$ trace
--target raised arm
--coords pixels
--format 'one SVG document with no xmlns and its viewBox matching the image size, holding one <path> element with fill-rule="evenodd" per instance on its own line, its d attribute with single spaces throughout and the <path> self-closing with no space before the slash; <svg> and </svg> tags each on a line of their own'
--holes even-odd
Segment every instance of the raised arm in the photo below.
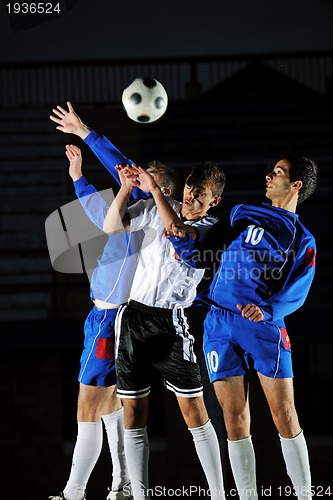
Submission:
<svg viewBox="0 0 333 500">
<path fill-rule="evenodd" d="M 102 230 L 105 217 L 109 207 L 102 195 L 97 191 L 95 187 L 86 180 L 82 173 L 82 157 L 80 148 L 74 145 L 66 145 L 66 155 L 69 160 L 69 173 L 73 181 L 76 194 L 84 210 L 91 221 Z M 112 189 L 103 191 L 103 192 L 113 199 L 114 195 Z"/>
<path fill-rule="evenodd" d="M 90 133 L 91 129 L 83 123 L 81 119 L 74 110 L 72 104 L 67 100 L 68 111 L 59 105 L 51 111 L 57 116 L 50 115 L 50 119 L 59 125 L 55 128 L 65 133 L 68 133 L 76 135 L 84 140 Z"/>
<path fill-rule="evenodd" d="M 81 138 L 90 148 L 120 186 L 119 174 L 115 166 L 121 164 L 125 164 L 132 165 L 134 162 L 118 150 L 113 143 L 104 136 L 99 134 L 83 123 L 81 119 L 75 111 L 70 101 L 67 101 L 68 111 L 59 105 L 52 110 L 55 116 L 50 115 L 51 120 L 58 125 L 56 129 L 64 133 L 71 133 Z M 143 198 L 147 198 L 148 194 L 139 189 L 135 186 L 132 191 L 131 199 Z"/>
<path fill-rule="evenodd" d="M 133 188 L 132 183 L 123 173 L 124 168 L 120 165 L 116 167 L 119 172 L 120 182 L 121 180 L 121 186 L 106 215 L 103 226 L 104 231 L 109 234 L 115 234 L 127 231 L 129 231 L 130 225 L 129 217 L 126 211 L 128 199 L 130 196 Z"/>
<path fill-rule="evenodd" d="M 73 181 L 74 182 L 81 178 L 83 176 L 82 171 L 82 159 L 81 150 L 77 146 L 71 145 L 67 145 L 66 147 L 66 151 L 65 153 L 69 161 L 69 174 Z"/>
</svg>

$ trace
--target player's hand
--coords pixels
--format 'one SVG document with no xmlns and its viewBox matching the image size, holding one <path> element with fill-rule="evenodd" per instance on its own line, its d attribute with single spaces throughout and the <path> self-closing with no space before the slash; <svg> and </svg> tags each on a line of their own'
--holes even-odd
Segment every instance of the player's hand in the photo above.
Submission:
<svg viewBox="0 0 333 500">
<path fill-rule="evenodd" d="M 67 100 L 68 111 L 67 111 L 59 105 L 51 111 L 57 116 L 50 115 L 50 119 L 59 125 L 55 128 L 65 133 L 71 133 L 85 139 L 90 132 L 90 129 L 84 124 L 80 118 L 75 112 L 71 103 Z"/>
<path fill-rule="evenodd" d="M 82 177 L 82 157 L 80 148 L 74 145 L 66 145 L 66 155 L 69 160 L 70 163 L 69 168 L 69 174 L 74 182 L 75 181 Z"/>
<path fill-rule="evenodd" d="M 181 221 L 175 221 L 170 224 L 170 226 L 165 230 L 164 234 L 165 238 L 170 236 L 176 238 L 184 238 L 186 234 L 186 230 L 183 225 Z"/>
<path fill-rule="evenodd" d="M 138 174 L 138 186 L 139 186 L 141 190 L 152 193 L 157 186 L 157 184 L 154 179 L 154 178 L 151 174 L 141 167 L 135 167 L 135 168 Z"/>
<path fill-rule="evenodd" d="M 150 192 L 152 193 L 157 186 L 153 176 L 141 167 L 133 165 L 125 170 L 125 174 L 128 178 L 132 180 L 133 186 L 137 186 L 142 190 L 146 192 Z"/>
<path fill-rule="evenodd" d="M 119 178 L 122 186 L 127 188 L 130 193 L 132 190 L 134 185 L 136 185 L 136 180 L 137 176 L 130 175 L 131 168 L 133 168 L 126 164 L 119 164 L 115 166 L 115 168 L 119 174 Z"/>
<path fill-rule="evenodd" d="M 264 320 L 264 315 L 262 311 L 259 307 L 254 304 L 247 304 L 246 306 L 240 305 L 242 304 L 237 304 L 237 307 L 241 312 L 242 317 L 254 322 L 259 322 Z"/>
</svg>

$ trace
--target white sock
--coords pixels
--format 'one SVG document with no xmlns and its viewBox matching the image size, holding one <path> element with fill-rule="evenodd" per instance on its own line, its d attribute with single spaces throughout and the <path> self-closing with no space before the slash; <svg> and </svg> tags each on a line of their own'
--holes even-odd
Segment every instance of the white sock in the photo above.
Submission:
<svg viewBox="0 0 333 500">
<path fill-rule="evenodd" d="M 133 495 L 135 499 L 148 500 L 151 498 L 147 495 L 147 490 L 149 486 L 148 475 L 149 449 L 149 442 L 146 427 L 138 429 L 125 429 L 124 434 L 125 453 L 127 464 Z"/>
<path fill-rule="evenodd" d="M 111 489 L 116 491 L 122 489 L 124 485 L 128 480 L 128 472 L 125 458 L 124 443 L 124 417 L 123 408 L 106 415 L 101 415 L 105 426 L 112 462 L 112 482 Z"/>
<path fill-rule="evenodd" d="M 251 436 L 246 438 L 234 441 L 228 440 L 228 448 L 230 463 L 238 493 L 241 500 L 250 498 L 254 500 L 258 499 L 256 480 L 256 469 L 255 456 Z"/>
<path fill-rule="evenodd" d="M 217 436 L 214 428 L 210 420 L 202 426 L 195 428 L 188 428 L 192 435 L 196 450 L 207 480 L 211 495 L 211 500 L 218 499 L 220 500 L 225 498 L 224 493 L 224 488 L 220 450 Z"/>
<path fill-rule="evenodd" d="M 103 436 L 102 427 L 102 422 L 78 422 L 78 433 L 73 454 L 71 472 L 66 486 L 64 490 L 64 494 L 67 500 L 82 500 L 84 496 L 85 491 L 88 480 L 100 454 L 102 447 Z"/>
<path fill-rule="evenodd" d="M 290 439 L 279 436 L 280 438 L 283 456 L 286 464 L 287 472 L 291 480 L 294 487 L 296 496 L 300 499 L 305 500 L 311 500 L 311 476 L 310 469 L 307 446 L 303 433 L 303 431 L 295 437 Z"/>
</svg>

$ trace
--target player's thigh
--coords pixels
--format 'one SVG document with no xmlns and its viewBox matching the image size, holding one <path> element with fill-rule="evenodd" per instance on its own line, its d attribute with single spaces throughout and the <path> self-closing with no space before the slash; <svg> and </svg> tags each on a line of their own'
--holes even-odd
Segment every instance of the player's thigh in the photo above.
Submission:
<svg viewBox="0 0 333 500">
<path fill-rule="evenodd" d="M 123 398 L 124 416 L 124 423 L 126 429 L 133 429 L 142 428 L 146 426 L 148 418 L 149 402 L 149 395 L 141 398 Z"/>
<path fill-rule="evenodd" d="M 223 412 L 224 421 L 227 433 L 228 439 L 235 440 L 244 439 L 250 435 L 250 418 L 249 395 L 249 391 L 248 376 L 235 376 L 213 382 L 216 395 Z"/>
<path fill-rule="evenodd" d="M 217 399 L 224 413 L 240 414 L 249 411 L 249 382 L 247 376 L 234 376 L 215 381 L 213 384 Z"/>
<path fill-rule="evenodd" d="M 301 430 L 295 406 L 293 380 L 292 378 L 270 378 L 258 373 L 259 378 L 268 403 L 271 411 L 272 417 L 277 429 L 282 437 L 289 438 L 295 437 Z"/>
<path fill-rule="evenodd" d="M 116 386 L 114 385 L 108 387 L 100 386 L 91 386 L 80 383 L 78 401 L 78 421 L 99 421 L 102 415 L 111 413 L 121 408 L 121 403 L 116 394 Z"/>
<path fill-rule="evenodd" d="M 282 409 L 290 408 L 294 408 L 295 405 L 294 400 L 294 387 L 292 378 L 274 378 L 268 377 L 258 372 L 258 376 L 263 390 L 268 403 L 271 410 L 275 412 L 275 413 Z"/>
</svg>

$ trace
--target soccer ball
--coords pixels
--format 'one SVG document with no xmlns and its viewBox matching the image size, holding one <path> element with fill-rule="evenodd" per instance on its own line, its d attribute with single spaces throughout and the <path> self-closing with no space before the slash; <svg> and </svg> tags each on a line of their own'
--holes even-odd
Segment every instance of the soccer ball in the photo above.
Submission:
<svg viewBox="0 0 333 500">
<path fill-rule="evenodd" d="M 166 111 L 168 103 L 168 97 L 164 88 L 160 82 L 155 79 L 149 78 L 136 78 L 128 87 L 124 89 L 122 96 L 122 102 L 128 117 L 136 122 L 143 123 L 150 123 L 159 119 Z"/>
</svg>

